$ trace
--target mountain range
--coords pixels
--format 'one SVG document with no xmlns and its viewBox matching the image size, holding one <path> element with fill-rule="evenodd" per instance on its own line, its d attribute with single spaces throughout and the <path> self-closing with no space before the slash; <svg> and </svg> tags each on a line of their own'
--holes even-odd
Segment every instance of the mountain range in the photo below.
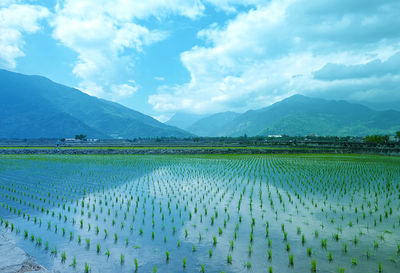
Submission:
<svg viewBox="0 0 400 273">
<path fill-rule="evenodd" d="M 104 138 L 173 137 L 182 138 L 196 136 L 241 136 L 272 135 L 281 134 L 302 136 L 311 134 L 325 136 L 362 136 L 374 134 L 392 134 L 400 129 L 400 112 L 395 110 L 378 111 L 358 103 L 352 103 L 341 100 L 331 100 L 295 95 L 267 107 L 256 110 L 250 110 L 244 113 L 224 112 L 211 115 L 201 115 L 178 112 L 165 124 L 156 120 L 151 117 L 117 103 L 91 96 L 76 89 L 59 84 L 40 76 L 29 76 L 0 69 L 0 138 L 68 138 L 80 134 L 84 134 L 91 138 Z"/>
<path fill-rule="evenodd" d="M 241 136 L 272 135 L 281 134 L 302 136 L 310 134 L 324 136 L 363 136 L 373 134 L 392 134 L 396 131 L 400 130 L 400 112 L 393 110 L 377 111 L 363 105 L 340 100 L 328 100 L 316 98 L 312 98 L 300 95 L 295 95 L 264 108 L 256 110 L 250 110 L 244 113 L 224 112 L 208 116 L 195 122 L 186 128 L 191 133 L 201 136 Z"/>
<path fill-rule="evenodd" d="M 189 113 L 181 112 L 177 112 L 167 121 L 164 123 L 171 126 L 173 126 L 186 130 L 193 124 L 199 120 L 203 118 L 207 117 L 207 115 L 202 115 Z"/>
<path fill-rule="evenodd" d="M 0 138 L 65 138 L 72 137 L 78 134 L 84 134 L 91 138 L 125 138 L 148 137 L 189 137 L 193 135 L 179 128 L 164 124 L 146 115 L 123 106 L 117 103 L 90 96 L 76 89 L 53 82 L 45 77 L 25 75 L 4 70 L 0 70 Z"/>
</svg>

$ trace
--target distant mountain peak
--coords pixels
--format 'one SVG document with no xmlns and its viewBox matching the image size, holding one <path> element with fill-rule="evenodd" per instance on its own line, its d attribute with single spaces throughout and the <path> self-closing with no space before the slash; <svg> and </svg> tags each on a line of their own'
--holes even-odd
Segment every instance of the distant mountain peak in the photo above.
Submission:
<svg viewBox="0 0 400 273">
<path fill-rule="evenodd" d="M 169 120 L 165 122 L 165 124 L 173 126 L 186 130 L 193 124 L 199 120 L 207 116 L 208 115 L 196 114 L 189 113 L 183 112 L 176 112 Z"/>
<path fill-rule="evenodd" d="M 351 103 L 343 100 L 332 100 L 317 98 L 296 94 L 273 104 L 267 107 L 256 110 L 250 110 L 222 122 L 217 118 L 225 113 L 218 113 L 206 119 L 199 120 L 196 124 L 203 126 L 191 127 L 187 130 L 200 135 L 203 132 L 209 132 L 207 136 L 241 136 L 245 134 L 249 136 L 274 134 L 303 135 L 313 134 L 322 135 L 353 136 L 362 136 L 370 134 L 389 134 L 394 132 L 400 130 L 400 112 L 396 111 L 387 111 L 383 112 L 375 111 L 363 105 Z"/>
<path fill-rule="evenodd" d="M 291 100 L 296 99 L 303 99 L 310 98 L 306 96 L 301 94 L 295 94 L 285 99 L 293 99 Z"/>
</svg>

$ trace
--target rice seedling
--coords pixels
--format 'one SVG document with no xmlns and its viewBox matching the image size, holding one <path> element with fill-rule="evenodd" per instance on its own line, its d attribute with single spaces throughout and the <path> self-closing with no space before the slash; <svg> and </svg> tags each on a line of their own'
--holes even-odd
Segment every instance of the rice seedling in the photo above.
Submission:
<svg viewBox="0 0 400 273">
<path fill-rule="evenodd" d="M 250 269 L 252 266 L 251 262 L 249 261 L 248 260 L 245 264 L 245 267 L 248 269 Z"/>
<path fill-rule="evenodd" d="M 64 250 L 61 254 L 61 259 L 62 263 L 65 263 L 66 259 L 66 253 Z"/>
<path fill-rule="evenodd" d="M 339 234 L 338 233 L 334 233 L 333 236 L 333 237 L 335 241 L 339 241 Z"/>
<path fill-rule="evenodd" d="M 321 242 L 321 246 L 322 248 L 326 248 L 327 246 L 327 240 L 326 239 L 322 239 Z"/>
<path fill-rule="evenodd" d="M 317 270 L 316 261 L 314 258 L 311 262 L 311 272 L 316 272 Z"/>
<path fill-rule="evenodd" d="M 232 258 L 231 254 L 228 254 L 227 257 L 227 262 L 228 264 L 232 264 Z"/>
<path fill-rule="evenodd" d="M 289 256 L 289 265 L 293 266 L 294 264 L 294 256 L 295 255 L 291 254 Z"/>
<path fill-rule="evenodd" d="M 366 255 L 367 259 L 369 259 L 371 255 L 370 251 L 368 248 L 366 251 Z"/>
<path fill-rule="evenodd" d="M 136 273 L 138 270 L 138 261 L 136 257 L 134 260 L 135 270 Z"/>
<path fill-rule="evenodd" d="M 58 247 L 54 247 L 51 251 L 51 254 L 55 256 L 57 256 L 58 251 L 57 248 Z"/>
<path fill-rule="evenodd" d="M 359 240 L 355 234 L 354 240 L 353 238 L 353 242 L 356 246 L 358 244 Z"/>
</svg>

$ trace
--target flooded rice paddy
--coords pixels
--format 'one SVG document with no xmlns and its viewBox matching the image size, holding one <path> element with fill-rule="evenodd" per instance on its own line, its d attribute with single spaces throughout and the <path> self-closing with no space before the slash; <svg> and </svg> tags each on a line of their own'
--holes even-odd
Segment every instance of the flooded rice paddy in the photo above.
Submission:
<svg viewBox="0 0 400 273">
<path fill-rule="evenodd" d="M 400 158 L 392 157 L 336 155 L 251 155 L 169 156 L 39 155 L 0 156 L 0 231 L 13 240 L 39 263 L 49 269 L 64 272 L 281 272 L 400 272 Z"/>
</svg>

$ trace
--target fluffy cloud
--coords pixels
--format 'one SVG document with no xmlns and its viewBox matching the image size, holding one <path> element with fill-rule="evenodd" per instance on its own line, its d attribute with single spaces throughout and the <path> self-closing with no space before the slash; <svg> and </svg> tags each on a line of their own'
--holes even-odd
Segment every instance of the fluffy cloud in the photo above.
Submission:
<svg viewBox="0 0 400 273">
<path fill-rule="evenodd" d="M 126 76 L 130 73 L 133 66 L 135 56 L 124 52 L 129 49 L 139 53 L 145 46 L 163 39 L 167 34 L 156 30 L 152 30 L 132 22 L 135 17 L 150 12 L 140 5 L 134 9 L 131 1 L 91 1 L 65 0 L 57 7 L 52 23 L 54 28 L 53 37 L 66 46 L 78 53 L 78 59 L 73 68 L 73 72 L 81 81 L 78 87 L 90 94 L 114 100 L 118 100 L 131 95 L 137 90 L 137 86 L 131 86 L 126 80 Z"/>
<path fill-rule="evenodd" d="M 240 6 L 256 6 L 265 2 L 265 0 L 206 0 L 204 1 L 207 5 L 208 4 L 215 6 L 218 9 L 229 12 L 233 13 L 237 11 L 237 7 Z"/>
<path fill-rule="evenodd" d="M 81 79 L 79 87 L 90 94 L 118 101 L 118 93 L 124 98 L 135 92 L 115 92 L 115 86 L 123 86 L 134 68 L 137 55 L 147 46 L 166 38 L 168 33 L 149 28 L 143 25 L 143 20 L 153 19 L 160 20 L 169 15 L 176 15 L 195 19 L 203 14 L 207 5 L 217 6 L 224 10 L 234 11 L 234 7 L 241 1 L 235 0 L 151 0 L 147 1 L 137 0 L 130 1 L 120 0 L 115 1 L 107 0 L 60 0 L 56 7 L 52 24 L 54 28 L 53 37 L 69 48 L 78 53 L 78 58 L 73 69 L 74 74 Z M 254 5 L 258 0 L 248 0 L 241 3 L 247 5 Z"/>
<path fill-rule="evenodd" d="M 390 74 L 397 75 L 395 74 L 400 74 L 400 52 L 391 56 L 387 61 L 381 61 L 380 59 L 376 59 L 365 64 L 353 65 L 349 65 L 330 63 L 326 64 L 323 68 L 313 73 L 315 79 L 331 81 L 336 80 L 357 79 L 362 78 L 379 77 Z"/>
<path fill-rule="evenodd" d="M 349 100 L 365 102 L 371 104 L 381 103 L 388 105 L 392 102 L 400 101 L 400 74 L 390 75 L 379 76 L 381 77 L 356 78 L 331 81 L 319 81 L 313 82 L 313 88 L 309 90 L 306 94 L 318 97 L 341 98 Z M 397 104 L 396 108 L 398 108 Z"/>
<path fill-rule="evenodd" d="M 24 56 L 23 47 L 24 43 L 23 36 L 24 32 L 30 34 L 37 32 L 40 28 L 39 21 L 51 15 L 47 8 L 37 5 L 19 4 L 15 4 L 11 1 L 5 1 L 0 6 L 0 66 L 8 69 L 12 69 L 16 67 L 16 58 Z"/>
<path fill-rule="evenodd" d="M 193 48 L 181 54 L 181 61 L 191 74 L 191 81 L 186 84 L 177 86 L 161 86 L 158 93 L 149 97 L 149 101 L 157 111 L 171 111 L 184 110 L 194 112 L 208 112 L 228 110 L 244 110 L 268 105 L 279 99 L 298 93 L 345 98 L 370 98 L 394 91 L 385 88 L 379 77 L 385 77 L 385 81 L 396 82 L 399 73 L 396 64 L 398 57 L 394 55 L 400 51 L 400 1 L 353 1 L 349 2 L 344 0 L 337 1 L 323 0 L 319 1 L 299 0 L 274 0 L 239 14 L 235 18 L 224 25 L 213 25 L 199 32 L 198 36 L 206 41 L 206 46 Z M 349 77 L 357 69 L 368 78 L 358 81 L 329 82 L 321 78 L 322 73 L 328 69 L 341 70 L 341 77 Z M 379 72 L 372 75 L 366 73 L 374 66 L 379 71 L 385 67 L 385 72 Z M 341 90 L 359 90 L 352 92 L 337 92 Z"/>
<path fill-rule="evenodd" d="M 137 87 L 135 83 L 133 82 L 132 81 L 131 84 L 129 84 L 111 85 L 112 95 L 118 98 L 120 97 L 124 97 L 129 96 L 133 94 L 137 91 Z"/>
</svg>

